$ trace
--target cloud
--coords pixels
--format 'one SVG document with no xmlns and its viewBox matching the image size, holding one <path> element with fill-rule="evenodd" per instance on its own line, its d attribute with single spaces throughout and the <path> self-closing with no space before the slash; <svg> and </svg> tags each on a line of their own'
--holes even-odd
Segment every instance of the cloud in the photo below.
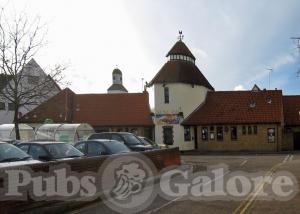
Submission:
<svg viewBox="0 0 300 214">
<path fill-rule="evenodd" d="M 198 56 L 202 58 L 207 58 L 208 56 L 207 52 L 199 48 L 192 48 L 192 52 L 193 54 Z"/>
<path fill-rule="evenodd" d="M 234 87 L 234 91 L 242 91 L 246 90 L 243 85 L 239 84 L 241 85 L 238 85 Z"/>
</svg>

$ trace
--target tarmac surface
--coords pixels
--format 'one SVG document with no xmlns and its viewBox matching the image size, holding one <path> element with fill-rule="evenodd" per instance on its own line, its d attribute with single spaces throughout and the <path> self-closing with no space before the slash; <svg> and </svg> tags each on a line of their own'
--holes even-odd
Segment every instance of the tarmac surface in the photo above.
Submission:
<svg viewBox="0 0 300 214">
<path fill-rule="evenodd" d="M 218 198 L 211 197 L 210 200 L 200 199 L 180 196 L 167 199 L 157 195 L 151 204 L 145 209 L 139 212 L 148 214 L 153 213 L 169 214 L 186 213 L 192 214 L 205 213 L 270 213 L 300 213 L 300 195 L 299 191 L 300 171 L 300 153 L 282 153 L 280 154 L 212 154 L 190 154 L 181 156 L 182 162 L 184 166 L 189 169 L 191 175 L 197 175 L 197 173 L 202 173 L 205 175 L 211 175 L 206 171 L 211 167 L 220 166 L 220 164 L 229 168 L 220 176 L 215 178 L 211 182 L 203 183 L 209 185 L 220 179 L 226 183 L 234 175 L 242 175 L 249 174 L 258 176 L 263 175 L 265 179 L 257 180 L 256 185 L 249 189 L 249 193 L 239 197 L 225 196 Z M 70 213 L 80 213 L 89 214 L 96 213 L 117 213 L 110 208 L 102 201 L 77 209 Z M 292 196 L 288 197 L 281 197 L 276 198 L 269 196 L 280 184 L 280 178 L 277 183 L 273 181 L 281 175 L 290 176 L 293 181 L 293 185 L 286 186 L 282 185 L 280 189 L 283 193 L 293 192 Z M 173 178 L 172 182 L 178 183 L 187 181 L 181 176 Z M 241 191 L 242 186 L 237 181 L 236 190 Z M 234 191 L 235 189 L 229 185 L 228 189 Z M 260 197 L 266 192 L 267 196 L 263 198 Z M 191 186 L 195 185 L 196 181 L 195 183 L 190 183 Z M 149 191 L 146 187 L 144 191 Z"/>
</svg>

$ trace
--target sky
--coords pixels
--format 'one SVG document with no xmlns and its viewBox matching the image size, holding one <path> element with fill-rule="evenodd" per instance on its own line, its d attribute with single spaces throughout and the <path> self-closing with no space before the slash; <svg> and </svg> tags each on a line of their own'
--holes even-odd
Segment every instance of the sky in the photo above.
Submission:
<svg viewBox="0 0 300 214">
<path fill-rule="evenodd" d="M 284 94 L 300 94 L 300 78 L 296 74 L 300 67 L 300 54 L 290 37 L 300 37 L 300 0 L 233 0 L 229 1 L 221 0 L 166 0 L 162 1 L 146 0 L 111 0 L 107 1 L 91 0 L 0 0 L 0 5 L 7 11 L 24 11 L 31 17 L 38 15 L 47 26 L 48 30 L 47 39 L 47 45 L 34 57 L 40 66 L 46 69 L 58 63 L 69 65 L 65 73 L 66 81 L 72 83 L 68 86 L 76 93 L 106 93 L 107 89 L 112 83 L 112 70 L 117 67 L 123 72 L 123 83 L 129 92 L 142 92 L 142 81 L 150 81 L 168 59 L 164 57 L 178 39 L 178 30 L 182 30 L 184 35 L 184 41 L 196 58 L 196 64 L 216 90 L 250 90 L 255 83 L 261 88 L 282 89 Z M 268 67 L 272 69 L 269 86 L 269 72 Z M 153 88 L 149 91 L 153 100 Z"/>
</svg>

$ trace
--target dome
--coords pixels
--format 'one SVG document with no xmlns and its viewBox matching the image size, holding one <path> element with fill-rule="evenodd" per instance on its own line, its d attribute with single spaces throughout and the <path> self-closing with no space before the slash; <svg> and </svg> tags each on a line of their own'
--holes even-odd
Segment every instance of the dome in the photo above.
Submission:
<svg viewBox="0 0 300 214">
<path fill-rule="evenodd" d="M 116 68 L 113 70 L 113 74 L 118 74 L 122 75 L 121 69 L 120 71 L 118 68 Z"/>
</svg>

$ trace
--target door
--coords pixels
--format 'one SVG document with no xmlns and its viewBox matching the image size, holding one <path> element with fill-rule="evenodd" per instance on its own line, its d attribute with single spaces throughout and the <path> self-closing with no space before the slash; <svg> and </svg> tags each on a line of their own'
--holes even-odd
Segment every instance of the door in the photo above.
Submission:
<svg viewBox="0 0 300 214">
<path fill-rule="evenodd" d="M 173 127 L 171 126 L 164 126 L 163 129 L 163 140 L 164 144 L 169 145 L 173 145 L 174 141 L 173 136 Z"/>
<path fill-rule="evenodd" d="M 294 135 L 294 150 L 300 150 L 300 132 L 295 132 Z"/>
</svg>

